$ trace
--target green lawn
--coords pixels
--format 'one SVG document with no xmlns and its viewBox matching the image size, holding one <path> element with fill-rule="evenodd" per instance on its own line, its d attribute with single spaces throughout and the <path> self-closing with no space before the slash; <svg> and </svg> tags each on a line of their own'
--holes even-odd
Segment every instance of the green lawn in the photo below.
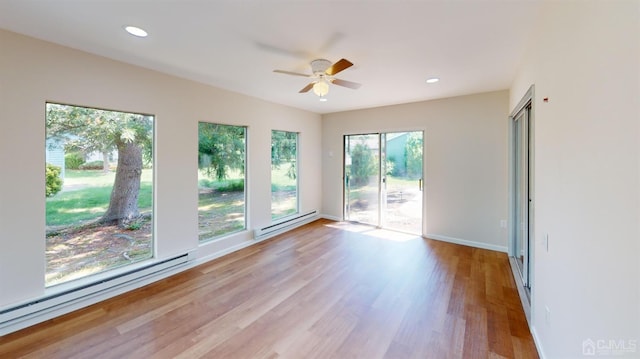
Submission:
<svg viewBox="0 0 640 359">
<path fill-rule="evenodd" d="M 46 199 L 46 226 L 76 225 L 82 222 L 99 218 L 107 209 L 115 176 L 114 172 L 105 173 L 98 171 L 66 170 L 63 190 L 54 196 Z M 150 210 L 152 206 L 152 169 L 144 169 L 142 174 L 140 191 L 138 201 L 140 211 Z"/>
<path fill-rule="evenodd" d="M 238 172 L 231 173 L 228 179 L 220 181 L 209 177 L 199 170 L 198 181 L 200 191 L 198 207 L 199 225 L 199 241 L 205 241 L 216 237 L 245 229 L 244 176 Z M 283 164 L 280 168 L 271 170 L 272 210 L 272 219 L 280 218 L 295 213 L 297 209 L 296 191 L 297 183 L 296 179 L 291 179 L 287 174 L 289 164 Z"/>
<path fill-rule="evenodd" d="M 198 209 L 199 241 L 205 241 L 210 240 L 216 237 L 236 232 L 245 229 L 245 208 L 244 185 L 244 175 L 239 171 L 231 171 L 228 178 L 224 180 L 218 180 L 208 176 L 202 171 L 198 171 L 198 180 L 199 194 Z"/>
<path fill-rule="evenodd" d="M 284 191 L 288 191 L 295 190 L 297 185 L 297 181 L 295 178 L 291 178 L 287 175 L 289 168 L 289 164 L 285 163 L 278 168 L 271 170 L 271 184 L 272 192 Z"/>
<path fill-rule="evenodd" d="M 271 216 L 273 220 L 288 216 L 297 212 L 297 200 L 296 195 L 297 179 L 288 177 L 288 172 L 291 164 L 283 163 L 279 168 L 271 170 Z"/>
<path fill-rule="evenodd" d="M 209 194 L 201 194 L 198 203 L 199 231 L 199 237 L 200 241 L 206 241 L 218 236 L 233 233 L 245 229 L 245 209 L 244 192 L 226 192 L 224 193 L 217 192 Z"/>
</svg>

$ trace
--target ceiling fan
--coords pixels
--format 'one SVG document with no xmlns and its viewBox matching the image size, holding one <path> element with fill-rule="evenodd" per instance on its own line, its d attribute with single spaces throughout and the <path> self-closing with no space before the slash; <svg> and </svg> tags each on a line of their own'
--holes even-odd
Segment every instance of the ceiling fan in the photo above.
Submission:
<svg viewBox="0 0 640 359">
<path fill-rule="evenodd" d="M 329 60 L 323 59 L 317 59 L 310 62 L 312 74 L 306 74 L 281 70 L 274 70 L 274 72 L 279 73 L 297 76 L 301 76 L 310 78 L 313 80 L 309 84 L 299 91 L 299 93 L 305 93 L 313 89 L 314 93 L 319 96 L 321 101 L 326 101 L 325 97 L 329 90 L 329 84 L 333 84 L 353 89 L 358 89 L 361 85 L 361 84 L 335 78 L 334 76 L 340 72 L 354 65 L 346 59 L 342 59 L 333 64 Z"/>
</svg>

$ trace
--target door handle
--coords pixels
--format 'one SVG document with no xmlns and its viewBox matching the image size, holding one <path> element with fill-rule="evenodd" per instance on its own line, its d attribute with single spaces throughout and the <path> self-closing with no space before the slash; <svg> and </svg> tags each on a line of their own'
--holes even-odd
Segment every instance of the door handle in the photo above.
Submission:
<svg viewBox="0 0 640 359">
<path fill-rule="evenodd" d="M 423 180 L 422 178 L 418 180 L 419 184 L 419 191 L 423 191 Z"/>
</svg>

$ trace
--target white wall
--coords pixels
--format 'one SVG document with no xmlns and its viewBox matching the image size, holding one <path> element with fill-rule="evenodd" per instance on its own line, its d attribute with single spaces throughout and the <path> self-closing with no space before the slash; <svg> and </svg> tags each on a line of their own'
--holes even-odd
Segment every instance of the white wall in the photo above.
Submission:
<svg viewBox="0 0 640 359">
<path fill-rule="evenodd" d="M 515 106 L 531 84 L 535 84 L 535 175 L 536 197 L 535 206 L 534 279 L 532 293 L 532 325 L 540 348 L 547 358 L 567 358 L 582 357 L 582 342 L 588 338 L 606 346 L 612 341 L 634 351 L 627 356 L 640 358 L 640 139 L 640 1 L 566 1 L 545 3 L 527 53 L 511 91 L 511 107 Z M 544 250 L 543 239 L 547 232 L 550 236 L 548 253 Z M 551 311 L 548 321 L 545 307 Z"/>
<path fill-rule="evenodd" d="M 319 115 L 263 101 L 196 83 L 4 31 L 0 31 L 0 208 L 0 307 L 44 296 L 45 234 L 44 162 L 45 156 L 45 102 L 48 101 L 155 115 L 155 211 L 157 255 L 158 259 L 195 249 L 197 257 L 202 258 L 245 242 L 252 237 L 250 230 L 198 248 L 197 221 L 197 122 L 204 121 L 248 126 L 248 228 L 252 229 L 270 224 L 270 137 L 272 128 L 300 132 L 300 194 L 301 211 L 319 209 L 321 205 L 320 191 L 321 187 L 320 163 L 321 129 Z"/>
<path fill-rule="evenodd" d="M 508 91 L 495 92 L 430 101 L 337 113 L 324 115 L 322 124 L 323 214 L 338 218 L 343 218 L 342 195 L 343 136 L 347 134 L 369 133 L 393 131 L 424 130 L 426 224 L 423 233 L 428 237 L 505 251 L 507 243 L 506 229 L 500 228 L 500 220 L 507 219 L 507 167 Z"/>
</svg>

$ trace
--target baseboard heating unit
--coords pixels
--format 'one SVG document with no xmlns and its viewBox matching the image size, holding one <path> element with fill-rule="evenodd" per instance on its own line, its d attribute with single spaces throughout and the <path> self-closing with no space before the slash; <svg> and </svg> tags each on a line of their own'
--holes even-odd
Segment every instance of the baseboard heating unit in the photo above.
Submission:
<svg viewBox="0 0 640 359">
<path fill-rule="evenodd" d="M 318 219 L 318 215 L 316 209 L 307 213 L 294 216 L 283 221 L 258 229 L 254 229 L 254 237 L 256 240 L 260 240 L 268 238 L 284 232 L 284 231 L 289 230 L 302 225 Z"/>
<path fill-rule="evenodd" d="M 189 261 L 189 254 L 187 253 L 175 257 L 157 262 L 109 277 L 78 287 L 47 296 L 28 302 L 0 310 L 0 336 L 25 328 L 32 325 L 101 301 L 152 282 L 161 278 L 173 274 L 178 267 L 185 266 Z"/>
</svg>

